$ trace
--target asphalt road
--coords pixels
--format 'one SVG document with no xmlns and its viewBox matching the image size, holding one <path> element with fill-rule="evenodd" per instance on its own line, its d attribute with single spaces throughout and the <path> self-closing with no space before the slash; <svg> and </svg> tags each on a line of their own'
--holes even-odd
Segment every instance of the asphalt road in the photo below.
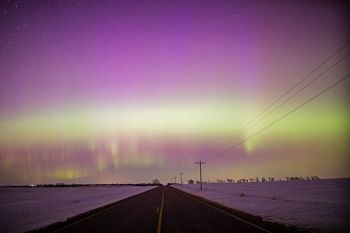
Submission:
<svg viewBox="0 0 350 233">
<path fill-rule="evenodd" d="M 247 215 L 241 215 L 233 210 L 228 209 L 204 200 L 196 198 L 172 187 L 165 186 L 161 186 L 118 203 L 105 209 L 95 212 L 71 222 L 59 225 L 53 228 L 42 229 L 43 232 L 58 232 L 62 233 L 75 232 L 102 232 L 106 233 L 111 232 L 120 233 L 129 232 L 136 233 L 140 232 L 167 233 L 173 233 L 177 232 L 185 233 L 189 232 L 208 233 L 223 233 L 227 232 L 248 233 L 259 233 L 274 232 L 278 233 L 289 232 L 296 232 L 294 228 L 289 228 L 276 224 L 267 223 L 256 217 Z"/>
</svg>

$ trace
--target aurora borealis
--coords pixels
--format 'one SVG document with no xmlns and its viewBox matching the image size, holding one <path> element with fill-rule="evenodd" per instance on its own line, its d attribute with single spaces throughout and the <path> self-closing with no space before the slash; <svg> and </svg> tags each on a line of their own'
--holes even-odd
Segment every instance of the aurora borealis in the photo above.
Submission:
<svg viewBox="0 0 350 233">
<path fill-rule="evenodd" d="M 14 1 L 1 1 L 0 10 L 0 184 L 28 184 L 57 182 L 74 183 L 149 182 L 156 177 L 165 183 L 182 170 L 185 178 L 197 179 L 197 168 L 194 162 L 200 159 L 205 160 L 236 142 L 230 136 L 234 135 L 279 96 L 317 66 L 331 54 L 348 41 L 349 9 L 339 2 L 283 1 Z M 271 176 L 279 178 L 290 176 L 350 177 L 348 145 L 350 111 L 347 91 L 348 81 L 321 96 L 272 127 L 250 139 L 234 150 L 230 151 L 205 165 L 204 180 Z M 243 139 L 348 73 L 349 62 L 347 58 L 272 114 L 239 137 Z M 324 67 L 328 66 L 350 51 L 348 46 Z"/>
</svg>

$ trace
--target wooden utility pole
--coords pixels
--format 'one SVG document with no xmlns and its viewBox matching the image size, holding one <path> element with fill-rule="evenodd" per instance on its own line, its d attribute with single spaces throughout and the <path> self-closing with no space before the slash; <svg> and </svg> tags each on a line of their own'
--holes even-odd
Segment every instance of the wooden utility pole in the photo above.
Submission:
<svg viewBox="0 0 350 233">
<path fill-rule="evenodd" d="M 196 164 L 199 164 L 200 170 L 200 188 L 202 191 L 202 164 L 206 164 L 206 162 L 202 162 L 201 159 L 198 163 L 197 161 Z"/>
<path fill-rule="evenodd" d="M 180 175 L 180 179 L 181 185 L 183 184 L 182 175 L 183 177 L 183 172 L 180 172 L 179 175 Z"/>
</svg>

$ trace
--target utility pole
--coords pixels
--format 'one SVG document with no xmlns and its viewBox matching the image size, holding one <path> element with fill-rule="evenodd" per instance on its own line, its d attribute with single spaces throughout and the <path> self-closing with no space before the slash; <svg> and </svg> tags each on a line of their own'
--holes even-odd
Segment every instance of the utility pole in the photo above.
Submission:
<svg viewBox="0 0 350 233">
<path fill-rule="evenodd" d="M 202 165 L 202 164 L 206 164 L 206 162 L 202 162 L 200 159 L 200 161 L 195 163 L 195 164 L 199 164 L 200 170 L 200 188 L 202 191 L 202 167 L 201 169 Z"/>
<path fill-rule="evenodd" d="M 176 185 L 176 180 L 177 176 L 175 176 L 175 183 Z"/>
<path fill-rule="evenodd" d="M 181 172 L 179 173 L 180 177 L 181 185 L 183 184 L 182 178 L 183 174 L 183 172 Z"/>
</svg>

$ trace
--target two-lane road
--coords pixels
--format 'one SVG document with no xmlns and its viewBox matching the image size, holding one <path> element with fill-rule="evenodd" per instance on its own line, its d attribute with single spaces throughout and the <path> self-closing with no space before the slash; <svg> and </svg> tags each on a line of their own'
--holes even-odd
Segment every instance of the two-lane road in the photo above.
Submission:
<svg viewBox="0 0 350 233">
<path fill-rule="evenodd" d="M 257 218 L 251 217 L 242 218 L 227 210 L 201 199 L 196 198 L 172 187 L 165 186 L 161 186 L 118 203 L 112 206 L 64 225 L 60 225 L 54 232 L 66 233 L 71 232 L 110 232 L 121 233 L 130 232 L 135 233 L 140 232 L 161 233 L 172 233 L 177 232 L 185 233 L 190 232 L 207 233 L 211 232 L 216 233 L 234 232 L 241 233 L 259 233 L 274 232 L 278 233 L 289 232 L 294 232 L 295 229 L 288 228 L 275 224 L 266 224 Z M 43 229 L 46 233 L 49 229 Z"/>
</svg>

